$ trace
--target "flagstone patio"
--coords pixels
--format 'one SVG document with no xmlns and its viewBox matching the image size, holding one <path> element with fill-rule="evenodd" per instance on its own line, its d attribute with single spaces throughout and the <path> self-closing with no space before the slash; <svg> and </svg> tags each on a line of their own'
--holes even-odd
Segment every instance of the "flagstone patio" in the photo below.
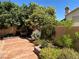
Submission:
<svg viewBox="0 0 79 59">
<path fill-rule="evenodd" d="M 19 37 L 12 37 L 8 38 L 4 38 L 4 40 L 0 40 L 0 59 L 38 59 L 37 55 L 33 52 L 34 46 L 34 45 L 27 40 L 25 39 L 23 39 Z"/>
</svg>

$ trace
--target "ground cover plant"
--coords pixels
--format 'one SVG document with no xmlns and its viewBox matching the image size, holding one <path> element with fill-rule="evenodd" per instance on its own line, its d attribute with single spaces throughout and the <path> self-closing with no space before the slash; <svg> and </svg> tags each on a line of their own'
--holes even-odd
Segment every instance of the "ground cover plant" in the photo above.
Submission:
<svg viewBox="0 0 79 59">
<path fill-rule="evenodd" d="M 72 49 L 68 48 L 61 49 L 55 48 L 51 48 L 47 47 L 49 48 L 43 48 L 40 53 L 40 58 L 43 59 L 79 59 L 79 53 Z"/>
</svg>

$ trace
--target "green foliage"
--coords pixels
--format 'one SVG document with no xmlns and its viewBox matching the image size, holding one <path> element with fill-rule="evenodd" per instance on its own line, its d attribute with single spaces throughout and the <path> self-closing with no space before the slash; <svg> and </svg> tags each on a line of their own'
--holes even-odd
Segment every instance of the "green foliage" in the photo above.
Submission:
<svg viewBox="0 0 79 59">
<path fill-rule="evenodd" d="M 78 39 L 79 39 L 79 32 L 75 32 L 75 38 Z"/>
<path fill-rule="evenodd" d="M 40 6 L 34 3 L 30 3 L 28 7 L 26 4 L 21 5 L 23 6 L 18 6 L 17 4 L 9 2 L 3 2 L 1 3 L 0 4 L 0 28 L 2 28 L 7 27 L 5 28 L 12 26 L 20 27 L 29 25 L 27 22 L 29 21 L 33 23 L 33 25 L 38 25 L 40 30 L 41 30 L 42 34 L 43 34 L 42 37 L 43 38 L 47 38 L 51 37 L 53 29 L 56 24 L 55 17 L 56 19 L 55 13 L 55 9 L 51 7 L 47 7 L 47 8 Z M 32 26 L 31 24 L 30 27 Z"/>
<path fill-rule="evenodd" d="M 62 25 L 67 29 L 71 29 L 73 22 L 70 20 L 64 20 L 66 21 L 62 21 L 61 20 L 60 25 Z"/>
<path fill-rule="evenodd" d="M 41 48 L 49 47 L 47 46 L 49 45 L 47 41 L 43 39 L 37 39 L 39 40 L 35 40 L 34 43 L 36 45 L 41 45 Z"/>
<path fill-rule="evenodd" d="M 1 5 L 4 10 L 9 11 L 16 6 L 14 5 L 16 4 L 9 2 L 4 2 L 2 3 L 1 4 Z"/>
<path fill-rule="evenodd" d="M 2 2 L 0 6 L 1 6 L 1 9 L 0 10 L 3 10 L 1 11 L 0 12 L 1 13 L 0 16 L 0 28 L 8 27 L 17 25 L 19 25 L 15 23 L 19 23 L 17 20 L 16 18 L 15 20 L 16 16 L 15 17 L 13 13 L 15 12 L 11 11 L 17 7 L 16 4 L 9 2 Z"/>
<path fill-rule="evenodd" d="M 50 25 L 45 25 L 44 27 L 43 25 L 42 32 L 42 36 L 41 37 L 46 39 L 50 38 L 50 40 L 53 32 L 54 31 L 55 31 L 54 27 Z"/>
<path fill-rule="evenodd" d="M 79 59 L 79 53 L 75 51 L 72 49 L 64 48 L 64 50 L 63 48 L 59 57 L 56 59 Z"/>
<path fill-rule="evenodd" d="M 51 7 L 48 7 L 46 11 L 49 15 L 54 16 L 55 16 L 55 9 Z"/>
<path fill-rule="evenodd" d="M 75 32 L 74 36 L 73 40 L 74 38 L 74 43 L 73 41 L 74 45 L 73 46 L 75 50 L 79 52 L 79 32 Z"/>
<path fill-rule="evenodd" d="M 79 53 L 73 50 L 74 49 L 67 48 L 59 49 L 53 48 L 47 47 L 49 48 L 43 48 L 40 53 L 40 59 L 79 59 Z"/>
<path fill-rule="evenodd" d="M 46 8 L 39 6 L 37 7 L 36 5 L 36 8 L 33 8 L 33 12 L 31 16 L 30 15 L 30 20 L 34 22 L 35 25 L 39 25 L 39 26 L 41 30 L 43 35 L 42 34 L 42 38 L 46 38 L 45 39 L 49 38 L 52 34 L 53 28 L 55 24 L 55 12 L 53 8 Z M 34 6 L 35 6 L 35 5 L 34 4 Z"/>
<path fill-rule="evenodd" d="M 64 35 L 64 36 L 58 39 L 56 39 L 56 44 L 60 45 L 58 46 L 67 47 L 72 47 L 73 45 L 73 39 L 71 39 L 70 35 Z"/>
<path fill-rule="evenodd" d="M 47 48 L 43 48 L 40 53 L 40 58 L 43 59 L 57 59 L 57 58 L 60 54 L 61 50 L 59 49 Z"/>
<path fill-rule="evenodd" d="M 27 7 L 28 6 L 24 5 L 21 7 L 20 7 L 17 5 L 13 3 L 9 2 L 2 2 L 0 5 L 0 9 L 1 7 L 0 12 L 0 28 L 8 27 L 13 26 L 19 26 L 26 25 L 26 20 L 28 17 L 27 12 L 26 14 L 27 10 L 26 11 Z"/>
</svg>

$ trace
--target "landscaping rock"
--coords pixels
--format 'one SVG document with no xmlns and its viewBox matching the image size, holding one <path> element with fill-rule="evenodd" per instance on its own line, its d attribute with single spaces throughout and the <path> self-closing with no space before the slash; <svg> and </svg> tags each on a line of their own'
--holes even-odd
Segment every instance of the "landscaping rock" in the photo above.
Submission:
<svg viewBox="0 0 79 59">
<path fill-rule="evenodd" d="M 40 46 L 35 46 L 34 51 L 38 56 L 40 52 L 41 51 Z"/>
</svg>

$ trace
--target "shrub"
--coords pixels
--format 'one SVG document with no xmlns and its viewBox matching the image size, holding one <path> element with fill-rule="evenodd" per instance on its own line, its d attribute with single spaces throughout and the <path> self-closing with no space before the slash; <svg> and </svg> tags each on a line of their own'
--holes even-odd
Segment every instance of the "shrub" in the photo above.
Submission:
<svg viewBox="0 0 79 59">
<path fill-rule="evenodd" d="M 74 43 L 73 41 L 74 45 L 73 46 L 75 50 L 79 51 L 79 32 L 75 32 Z"/>
<path fill-rule="evenodd" d="M 46 24 L 46 26 L 45 24 L 41 30 L 41 34 L 42 32 L 41 38 L 50 39 L 51 39 L 52 35 L 56 35 L 53 33 L 55 32 L 55 28 L 53 26 L 49 25 Z"/>
<path fill-rule="evenodd" d="M 60 51 L 62 50 L 58 49 L 47 48 L 43 48 L 40 53 L 40 59 L 58 59 L 56 58 L 60 55 Z"/>
<path fill-rule="evenodd" d="M 79 54 L 77 52 L 72 49 L 64 48 L 64 50 L 63 48 L 59 57 L 56 59 L 79 59 Z"/>
<path fill-rule="evenodd" d="M 72 49 L 68 48 L 65 48 L 61 49 L 46 47 L 48 48 L 43 48 L 40 52 L 39 57 L 40 55 L 40 59 L 79 59 L 79 53 Z"/>
<path fill-rule="evenodd" d="M 48 42 L 46 40 L 38 39 L 39 40 L 35 40 L 34 43 L 36 45 L 41 45 L 41 48 L 47 47 L 48 46 Z"/>
<path fill-rule="evenodd" d="M 79 32 L 75 32 L 75 39 L 79 39 Z"/>
<path fill-rule="evenodd" d="M 58 39 L 55 41 L 57 45 L 58 44 L 59 46 L 66 47 L 72 47 L 73 45 L 73 41 L 70 36 L 71 35 L 64 35 L 64 36 L 59 39 Z"/>
</svg>

